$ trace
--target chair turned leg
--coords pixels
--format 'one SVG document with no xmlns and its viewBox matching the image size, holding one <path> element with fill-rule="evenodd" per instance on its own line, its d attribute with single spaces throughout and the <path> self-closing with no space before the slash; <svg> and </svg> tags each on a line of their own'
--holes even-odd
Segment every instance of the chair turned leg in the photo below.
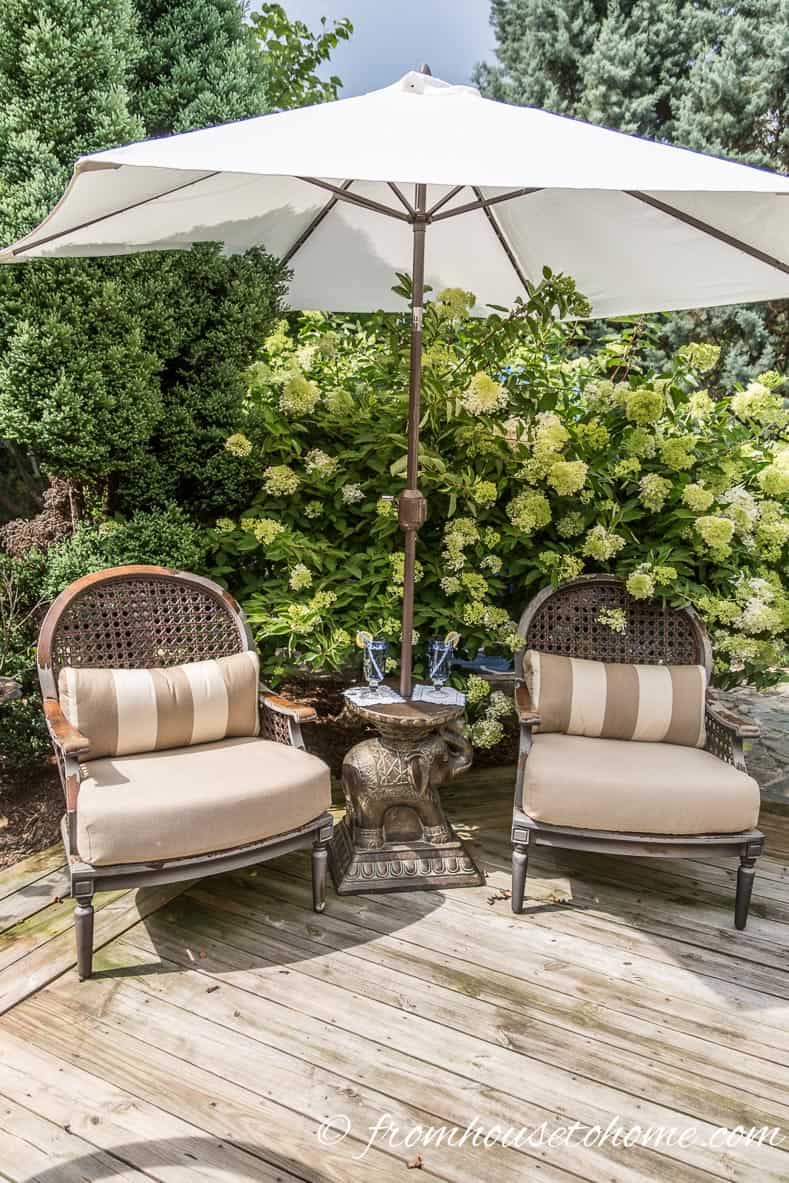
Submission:
<svg viewBox="0 0 789 1183">
<path fill-rule="evenodd" d="M 325 844 L 315 843 L 312 852 L 312 871 L 313 905 L 314 910 L 319 913 L 324 911 L 326 899 L 326 882 L 328 858 L 328 850 Z"/>
<path fill-rule="evenodd" d="M 92 973 L 94 911 L 92 903 L 92 897 L 83 898 L 77 900 L 74 913 L 77 953 L 77 962 L 78 976 L 80 981 L 90 978 Z"/>
<path fill-rule="evenodd" d="M 752 857 L 741 856 L 737 876 L 737 883 L 735 909 L 735 927 L 739 930 L 745 929 L 747 922 L 752 891 L 755 874 L 755 867 L 756 859 Z"/>
<path fill-rule="evenodd" d="M 512 864 L 512 880 L 511 903 L 512 911 L 517 914 L 521 913 L 523 908 L 528 862 L 528 845 L 518 843 L 513 845 Z"/>
</svg>

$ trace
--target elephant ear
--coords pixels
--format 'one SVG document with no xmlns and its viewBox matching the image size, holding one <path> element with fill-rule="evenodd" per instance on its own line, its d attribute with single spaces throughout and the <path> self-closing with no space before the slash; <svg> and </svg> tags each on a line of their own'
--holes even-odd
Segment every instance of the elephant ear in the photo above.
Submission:
<svg viewBox="0 0 789 1183">
<path fill-rule="evenodd" d="M 414 792 L 419 796 L 423 796 L 429 791 L 429 783 L 432 761 L 428 753 L 419 750 L 409 754 L 407 758 L 408 775 Z"/>
</svg>

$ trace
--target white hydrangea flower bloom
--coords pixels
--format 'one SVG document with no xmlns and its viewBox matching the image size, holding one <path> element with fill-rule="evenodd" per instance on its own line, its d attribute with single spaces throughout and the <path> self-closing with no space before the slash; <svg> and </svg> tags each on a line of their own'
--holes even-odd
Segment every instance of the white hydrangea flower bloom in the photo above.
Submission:
<svg viewBox="0 0 789 1183">
<path fill-rule="evenodd" d="M 337 467 L 337 461 L 320 448 L 314 448 L 307 452 L 305 458 L 305 470 L 309 473 L 317 473 L 319 476 L 328 478 L 335 474 Z"/>
<path fill-rule="evenodd" d="M 360 484 L 356 483 L 350 483 L 341 487 L 341 495 L 344 503 L 351 505 L 364 499 L 364 493 Z"/>
</svg>

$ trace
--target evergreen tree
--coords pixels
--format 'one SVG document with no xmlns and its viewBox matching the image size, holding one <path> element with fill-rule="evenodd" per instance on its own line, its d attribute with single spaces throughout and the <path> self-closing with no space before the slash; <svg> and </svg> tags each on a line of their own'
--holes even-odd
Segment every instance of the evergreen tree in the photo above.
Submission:
<svg viewBox="0 0 789 1183">
<path fill-rule="evenodd" d="M 88 480 L 106 471 L 113 455 L 142 445 L 157 417 L 159 399 L 154 375 L 155 363 L 115 286 L 101 269 L 86 263 L 46 263 L 0 268 L 0 431 L 15 462 L 14 471 L 25 473 L 24 450 L 29 449 L 35 468 L 70 474 L 82 463 Z M 0 16 L 0 238 L 6 243 L 29 231 L 45 215 L 66 185 L 74 159 L 81 153 L 141 137 L 145 129 L 130 107 L 129 81 L 139 49 L 136 14 L 130 0 L 43 0 L 34 7 L 25 0 L 7 0 Z M 20 485 L 28 492 L 36 486 L 29 475 Z"/>
<path fill-rule="evenodd" d="M 129 80 L 139 48 L 136 14 L 131 0 L 39 0 L 32 6 L 28 0 L 4 0 L 0 19 L 0 241 L 10 242 L 40 221 L 62 191 L 76 156 L 144 136 L 144 125 L 130 110 Z"/>
<path fill-rule="evenodd" d="M 589 56 L 585 59 L 583 79 L 575 114 L 590 122 L 612 126 L 624 132 L 670 141 L 676 138 L 677 111 L 686 87 L 689 70 L 698 46 L 702 42 L 707 13 L 702 5 L 676 0 L 666 0 L 657 4 L 652 0 L 636 0 L 632 3 L 612 0 L 598 30 Z"/>
<path fill-rule="evenodd" d="M 521 105 L 535 106 L 561 114 L 574 115 L 582 96 L 585 64 L 593 48 L 607 10 L 607 0 L 491 0 L 491 20 L 497 41 L 498 67 L 483 63 L 476 69 L 476 80 L 485 93 L 491 97 Z"/>
<path fill-rule="evenodd" d="M 245 22 L 239 0 L 135 0 L 143 31 L 141 51 L 134 80 L 133 107 L 139 114 L 149 136 L 185 131 L 260 114 L 271 107 L 267 100 L 264 64 L 251 29 Z"/>
<path fill-rule="evenodd" d="M 281 267 L 260 248 L 230 259 L 208 244 L 188 252 L 145 253 L 121 258 L 39 261 L 0 269 L 0 482 L 4 486 L 0 509 L 5 518 L 32 508 L 26 494 L 44 478 L 66 477 L 80 487 L 77 505 L 97 492 L 108 510 L 143 511 L 177 498 L 196 513 L 221 507 L 228 513 L 246 500 L 249 490 L 235 487 L 237 467 L 227 466 L 223 443 L 238 421 L 244 392 L 243 374 L 279 309 L 284 289 Z M 29 231 L 60 196 L 77 155 L 137 139 L 261 113 L 269 108 L 265 60 L 257 41 L 266 34 L 265 12 L 255 32 L 245 23 L 240 0 L 37 0 L 4 0 L 0 13 L 0 238 L 6 243 Z M 306 56 L 313 53 L 317 39 L 297 30 L 294 36 Z M 305 76 L 292 75 L 292 97 L 300 100 Z M 278 97 L 288 100 L 282 77 L 275 75 Z M 283 35 L 278 12 L 274 36 Z"/>
<path fill-rule="evenodd" d="M 488 96 L 554 111 L 635 134 L 783 171 L 789 170 L 789 0 L 735 0 L 723 6 L 716 0 L 562 0 L 492 0 L 492 22 L 497 40 L 498 66 L 482 65 L 476 71 L 477 81 Z M 724 347 L 718 378 L 726 386 L 772 367 L 789 366 L 789 336 L 786 306 L 778 301 L 771 305 L 726 308 L 677 314 L 665 321 L 662 337 L 667 348 L 702 333 L 720 341 Z"/>
<path fill-rule="evenodd" d="M 729 16 L 694 60 L 678 109 L 675 141 L 690 148 L 740 160 L 758 166 L 789 172 L 789 0 L 750 0 L 733 5 Z M 773 368 L 784 371 L 789 365 L 789 305 L 783 300 L 763 305 L 734 307 L 674 315 L 668 322 L 665 337 L 670 347 L 703 332 L 725 344 L 720 378 L 727 385 Z"/>
<path fill-rule="evenodd" d="M 714 37 L 720 21 L 720 5 L 713 0 L 492 0 L 491 19 L 497 42 L 498 65 L 478 65 L 475 77 L 487 95 L 524 105 L 531 105 L 638 134 L 670 140 L 695 55 Z"/>
<path fill-rule="evenodd" d="M 680 105 L 677 127 L 678 142 L 691 148 L 737 158 L 757 166 L 789 171 L 789 0 L 749 0 L 732 5 L 729 16 L 694 61 Z"/>
</svg>

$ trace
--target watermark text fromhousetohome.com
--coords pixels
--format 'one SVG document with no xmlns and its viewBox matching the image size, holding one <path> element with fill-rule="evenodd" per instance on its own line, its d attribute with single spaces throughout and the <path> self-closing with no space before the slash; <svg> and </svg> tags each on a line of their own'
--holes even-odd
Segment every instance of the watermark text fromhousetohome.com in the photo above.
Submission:
<svg viewBox="0 0 789 1183">
<path fill-rule="evenodd" d="M 485 1122 L 475 1116 L 465 1126 L 409 1124 L 400 1123 L 391 1114 L 382 1113 L 375 1124 L 354 1129 L 351 1119 L 347 1114 L 336 1114 L 323 1121 L 316 1132 L 322 1146 L 335 1146 L 350 1136 L 363 1144 L 352 1158 L 364 1159 L 372 1149 L 403 1151 L 419 1151 L 435 1147 L 488 1149 L 496 1146 L 520 1149 L 555 1149 L 575 1145 L 591 1148 L 606 1146 L 623 1149 L 643 1147 L 659 1150 L 686 1149 L 692 1146 L 702 1146 L 723 1151 L 756 1145 L 783 1146 L 787 1140 L 779 1127 L 743 1127 L 675 1126 L 627 1124 L 620 1117 L 613 1117 L 605 1127 L 577 1122 L 554 1124 L 546 1122 L 531 1126 L 512 1126 Z"/>
</svg>

